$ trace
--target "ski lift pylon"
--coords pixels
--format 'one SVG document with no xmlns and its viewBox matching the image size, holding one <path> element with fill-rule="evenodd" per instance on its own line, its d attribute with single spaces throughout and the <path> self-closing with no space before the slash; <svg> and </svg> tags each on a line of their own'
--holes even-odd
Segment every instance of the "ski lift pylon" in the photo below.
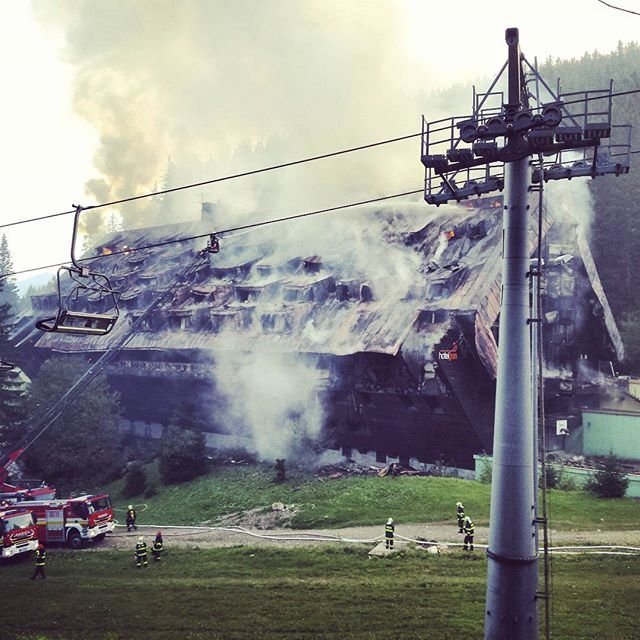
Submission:
<svg viewBox="0 0 640 640">
<path fill-rule="evenodd" d="M 71 252 L 72 266 L 62 266 L 57 273 L 57 282 L 59 306 L 57 315 L 36 322 L 36 328 L 48 332 L 69 333 L 79 335 L 103 335 L 109 333 L 117 321 L 119 314 L 116 293 L 113 289 L 106 275 L 91 271 L 89 266 L 78 264 L 75 258 L 75 246 L 79 217 L 83 207 L 74 204 L 75 214 Z M 106 311 L 99 313 L 86 310 L 87 297 L 91 295 L 97 295 L 99 300 L 106 299 Z M 68 293 L 63 291 L 64 287 L 60 277 L 64 272 L 68 274 L 71 285 L 68 289 Z"/>
</svg>

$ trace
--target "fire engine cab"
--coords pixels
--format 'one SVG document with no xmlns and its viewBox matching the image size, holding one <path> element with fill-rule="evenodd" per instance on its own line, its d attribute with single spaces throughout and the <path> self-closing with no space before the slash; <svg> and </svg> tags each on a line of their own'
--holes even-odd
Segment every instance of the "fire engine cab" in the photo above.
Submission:
<svg viewBox="0 0 640 640">
<path fill-rule="evenodd" d="M 54 542 L 65 543 L 73 549 L 79 549 L 84 542 L 91 540 L 102 541 L 107 533 L 115 530 L 115 523 L 109 495 L 102 495 L 85 495 L 67 499 L 45 500 L 28 500 L 18 503 L 20 507 L 31 512 L 36 522 L 39 541 L 50 543 Z"/>
<path fill-rule="evenodd" d="M 12 506 L 0 506 L 0 558 L 5 559 L 21 553 L 33 551 L 37 549 L 39 541 L 38 542 L 37 528 L 35 524 L 32 512 L 27 508 Z"/>
</svg>

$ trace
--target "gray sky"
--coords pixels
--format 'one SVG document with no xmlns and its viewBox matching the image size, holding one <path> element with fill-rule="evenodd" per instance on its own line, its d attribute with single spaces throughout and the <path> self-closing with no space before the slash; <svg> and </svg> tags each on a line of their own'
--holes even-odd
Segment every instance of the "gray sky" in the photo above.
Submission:
<svg viewBox="0 0 640 640">
<path fill-rule="evenodd" d="M 171 159 L 170 187 L 420 131 L 422 113 L 430 120 L 441 116 L 444 106 L 426 99 L 436 89 L 460 83 L 470 105 L 472 84 L 491 79 L 505 60 L 504 29 L 518 26 L 524 53 L 530 59 L 581 57 L 586 51 L 608 53 L 620 42 L 638 40 L 640 17 L 614 10 L 594 0 L 538 0 L 534 3 L 459 0 L 453 4 L 420 0 L 182 0 L 115 0 L 103 3 L 80 0 L 6 0 L 0 4 L 0 47 L 4 85 L 0 119 L 2 147 L 2 223 L 69 210 L 72 203 L 91 204 L 157 188 Z M 249 180 L 186 192 L 172 201 L 172 215 L 183 219 L 197 216 L 202 199 L 224 203 L 223 228 L 240 219 L 263 219 L 421 187 L 418 139 Z M 6 229 L 17 270 L 69 259 L 71 220 L 69 216 L 45 223 L 28 224 Z M 148 206 L 117 210 L 127 223 L 143 226 L 153 213 Z M 637 0 L 615 0 L 612 4 L 639 11 Z M 98 226 L 96 216 L 86 226 Z"/>
</svg>

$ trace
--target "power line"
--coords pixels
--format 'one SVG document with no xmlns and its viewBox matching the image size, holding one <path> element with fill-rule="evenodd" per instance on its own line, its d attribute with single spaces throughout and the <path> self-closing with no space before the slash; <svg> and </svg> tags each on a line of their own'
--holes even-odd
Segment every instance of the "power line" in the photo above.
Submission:
<svg viewBox="0 0 640 640">
<path fill-rule="evenodd" d="M 76 262 L 85 262 L 101 258 L 108 258 L 139 251 L 210 237 L 214 233 L 218 236 L 231 233 L 313 216 L 337 211 L 349 208 L 423 193 L 423 189 L 419 189 L 340 205 L 279 218 L 252 223 L 213 232 L 208 232 L 171 240 L 154 243 L 139 247 L 128 248 L 97 256 L 77 259 Z M 66 261 L 7 273 L 0 275 L 0 279 L 31 272 L 66 265 L 70 261 Z"/>
<path fill-rule="evenodd" d="M 621 7 L 612 5 L 607 2 L 603 0 L 597 0 L 597 1 L 606 6 L 613 9 L 640 16 L 640 13 Z"/>
<path fill-rule="evenodd" d="M 117 205 L 151 197 L 155 197 L 167 194 L 249 176 L 319 160 L 368 149 L 413 138 L 423 134 L 419 132 L 380 141 L 301 159 L 269 166 L 234 174 L 157 191 L 146 193 L 106 202 L 82 207 L 83 211 Z M 76 208 L 68 211 L 27 219 L 10 223 L 0 224 L 0 229 L 7 227 L 38 221 L 59 216 L 75 213 Z"/>
</svg>

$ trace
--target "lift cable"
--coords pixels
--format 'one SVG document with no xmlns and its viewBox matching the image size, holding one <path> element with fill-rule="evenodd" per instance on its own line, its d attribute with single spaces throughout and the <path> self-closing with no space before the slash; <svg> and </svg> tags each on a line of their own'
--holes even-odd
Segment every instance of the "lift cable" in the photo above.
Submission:
<svg viewBox="0 0 640 640">
<path fill-rule="evenodd" d="M 230 228 L 214 232 L 218 238 L 225 234 L 237 232 L 317 215 L 334 212 L 345 209 L 423 193 L 423 188 L 359 201 L 292 215 L 274 219 L 266 220 Z M 102 255 L 76 259 L 78 263 L 94 260 L 98 258 L 105 258 L 170 245 L 209 237 L 213 233 L 211 231 L 203 233 L 146 245 L 139 247 L 132 247 Z M 66 264 L 66 262 L 61 262 L 0 274 L 0 279 L 35 271 L 56 267 Z"/>
<path fill-rule="evenodd" d="M 422 136 L 424 132 L 417 132 L 406 135 L 327 153 L 238 173 L 157 191 L 140 194 L 120 199 L 97 204 L 84 206 L 83 210 L 97 209 L 138 200 L 167 194 L 199 187 L 288 167 L 368 149 L 417 137 Z M 7 223 L 0 224 L 0 229 L 43 220 L 75 213 L 75 208 L 65 211 Z M 577 100 L 562 102 L 567 105 L 612 97 L 617 97 L 640 93 L 640 88 L 603 95 L 591 96 Z"/>
<path fill-rule="evenodd" d="M 146 198 L 154 197 L 217 183 L 249 176 L 337 156 L 368 149 L 421 136 L 422 132 L 410 134 L 327 153 L 247 171 L 166 189 L 132 196 L 120 199 L 92 205 L 83 206 L 83 210 L 91 210 L 130 202 Z M 75 208 L 66 211 L 9 223 L 0 224 L 0 229 L 8 227 L 75 213 Z"/>
<path fill-rule="evenodd" d="M 635 11 L 630 10 L 625 8 L 613 5 L 603 0 L 597 0 L 597 1 L 606 6 L 610 8 L 631 14 L 635 15 L 640 16 L 640 13 Z"/>
<path fill-rule="evenodd" d="M 190 277 L 208 257 L 206 250 L 199 252 L 192 262 L 181 272 L 174 279 L 171 285 L 152 302 L 132 323 L 128 329 L 108 347 L 102 355 L 67 390 L 61 397 L 28 427 L 28 433 L 15 445 L 15 450 L 20 456 L 49 428 L 81 391 L 97 377 L 114 357 L 120 352 L 133 337 L 155 309 L 169 299 L 173 294 L 176 287 Z M 0 462 L 5 462 L 6 454 L 0 458 Z M 35 436 L 31 435 L 36 430 Z"/>
</svg>

